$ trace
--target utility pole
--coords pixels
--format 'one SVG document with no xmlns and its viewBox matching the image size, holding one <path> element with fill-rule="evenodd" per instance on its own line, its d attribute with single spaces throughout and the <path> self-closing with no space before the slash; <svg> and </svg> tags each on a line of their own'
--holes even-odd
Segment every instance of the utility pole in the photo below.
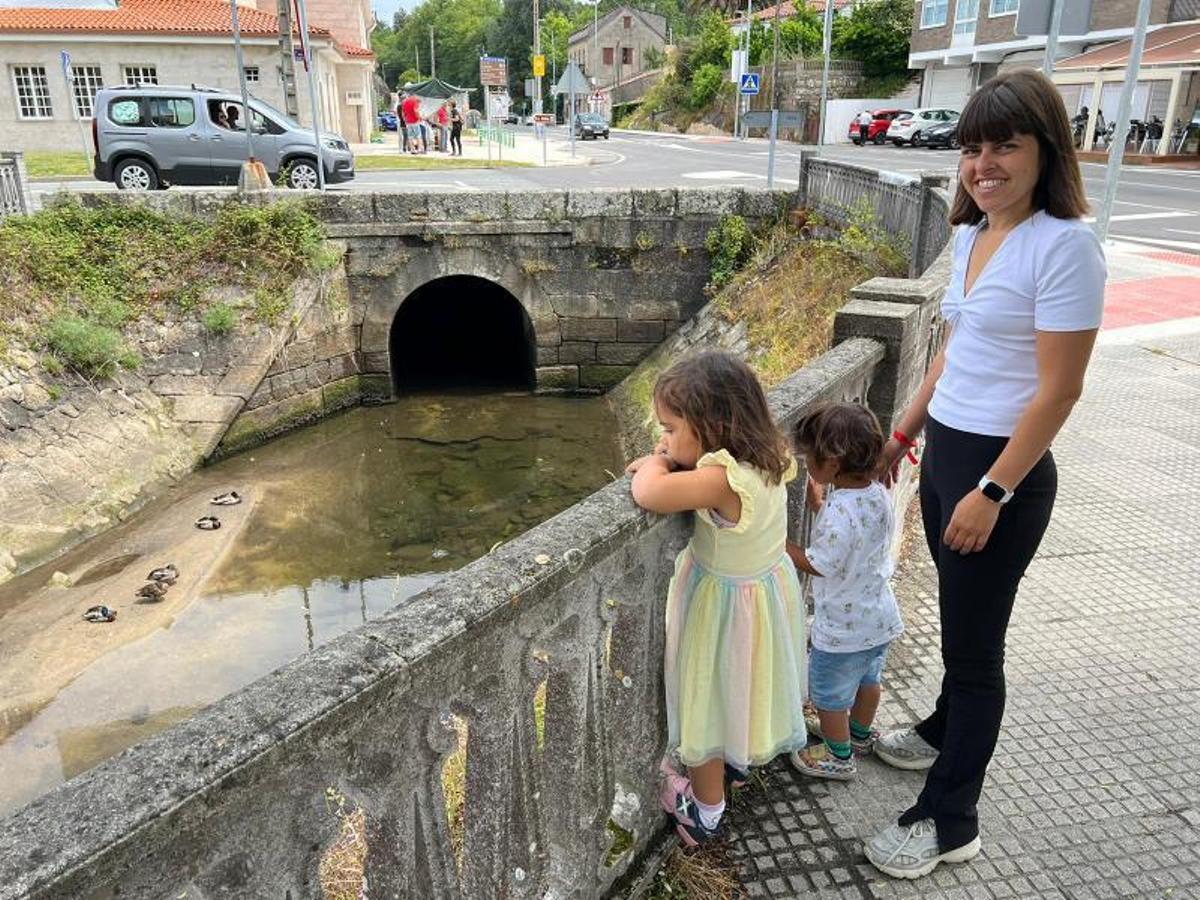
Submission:
<svg viewBox="0 0 1200 900">
<path fill-rule="evenodd" d="M 780 14 L 781 0 L 776 0 L 774 16 L 774 26 L 772 68 L 772 104 L 769 135 L 769 145 L 767 187 L 769 191 L 773 187 L 773 182 L 780 99 L 780 92 L 778 86 L 778 61 L 780 37 Z"/>
<path fill-rule="evenodd" d="M 299 117 L 299 109 L 295 76 L 293 43 L 293 28 L 291 12 L 291 0 L 277 0 L 278 23 L 281 60 L 280 74 L 284 92 L 285 112 L 294 119 Z"/>
<path fill-rule="evenodd" d="M 306 0 L 295 0 L 301 45 L 303 53 L 303 60 L 307 75 L 307 81 L 313 117 L 313 131 L 317 161 L 318 186 L 320 191 L 325 191 L 325 180 L 322 139 L 320 133 L 320 103 L 316 87 L 316 71 L 317 57 L 311 46 L 307 21 Z"/>
<path fill-rule="evenodd" d="M 1109 151 L 1104 200 L 1095 225 L 1096 234 L 1101 241 L 1106 241 L 1113 206 L 1118 189 L 1120 173 L 1129 127 L 1133 95 L 1138 79 L 1151 7 L 1151 0 L 1140 0 L 1126 74 L 1119 101 L 1116 129 Z M 1096 97 L 1097 108 L 1101 98 Z"/>
<path fill-rule="evenodd" d="M 834 0 L 825 0 L 825 13 L 823 35 L 823 49 L 824 57 L 820 99 L 819 126 L 817 145 L 819 147 L 824 145 L 824 137 L 828 96 L 828 86 L 830 69 L 832 21 L 834 6 Z"/>
<path fill-rule="evenodd" d="M 601 64 L 598 45 L 598 8 L 601 0 L 594 0 L 594 9 L 593 50 L 595 58 L 595 69 L 598 73 Z"/>
<path fill-rule="evenodd" d="M 431 77 L 436 79 L 436 59 L 434 37 L 434 28 L 432 24 L 429 27 L 430 53 L 431 71 Z"/>
<path fill-rule="evenodd" d="M 1064 9 L 1068 0 L 1051 0 L 1051 13 L 1050 26 L 1047 34 L 1045 51 L 1042 68 L 1043 73 L 1048 77 L 1052 76 L 1063 15 Z"/>
<path fill-rule="evenodd" d="M 235 56 L 238 69 L 239 80 L 242 102 L 242 120 L 247 142 L 248 161 L 252 163 L 255 159 L 253 147 L 253 125 L 248 104 L 248 91 L 246 82 L 244 60 L 241 39 L 237 0 L 230 0 L 232 29 L 235 47 Z"/>
<path fill-rule="evenodd" d="M 416 70 L 418 78 L 417 80 L 420 81 L 420 65 L 419 44 L 414 43 L 414 50 L 416 62 Z"/>
<path fill-rule="evenodd" d="M 539 0 L 533 0 L 534 40 L 534 59 L 541 55 L 541 44 L 540 37 L 541 25 L 539 9 Z M 535 87 L 533 112 L 536 116 L 542 112 L 542 76 L 535 73 Z"/>
</svg>

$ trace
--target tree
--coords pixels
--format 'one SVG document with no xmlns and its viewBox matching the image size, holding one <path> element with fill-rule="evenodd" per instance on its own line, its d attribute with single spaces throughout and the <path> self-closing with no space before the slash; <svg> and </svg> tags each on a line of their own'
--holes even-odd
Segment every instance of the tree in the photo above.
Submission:
<svg viewBox="0 0 1200 900">
<path fill-rule="evenodd" d="M 819 54 L 823 42 L 821 17 L 810 9 L 804 8 L 795 15 L 780 20 L 780 59 L 801 58 Z M 751 29 L 749 65 L 756 66 L 769 64 L 774 46 L 774 18 L 768 17 L 761 20 L 755 20 Z"/>
<path fill-rule="evenodd" d="M 835 56 L 863 61 L 865 76 L 877 77 L 907 73 L 913 10 L 912 0 L 875 0 L 875 2 L 856 4 L 850 17 L 836 17 L 831 45 Z"/>
</svg>

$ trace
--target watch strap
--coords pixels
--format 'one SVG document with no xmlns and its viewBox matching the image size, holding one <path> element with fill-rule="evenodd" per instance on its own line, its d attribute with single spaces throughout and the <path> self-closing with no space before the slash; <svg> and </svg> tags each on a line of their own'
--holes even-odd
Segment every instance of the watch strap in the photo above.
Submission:
<svg viewBox="0 0 1200 900">
<path fill-rule="evenodd" d="M 985 497 L 994 502 L 1001 505 L 1005 504 L 1013 497 L 1013 492 L 1007 490 L 1002 486 L 990 479 L 986 475 L 978 482 L 978 487 Z"/>
</svg>

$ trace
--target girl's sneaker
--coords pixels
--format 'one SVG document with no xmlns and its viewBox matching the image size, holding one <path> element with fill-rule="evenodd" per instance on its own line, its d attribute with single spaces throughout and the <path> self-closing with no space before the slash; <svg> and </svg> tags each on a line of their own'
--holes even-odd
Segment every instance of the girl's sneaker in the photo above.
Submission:
<svg viewBox="0 0 1200 900">
<path fill-rule="evenodd" d="M 702 822 L 689 786 L 685 792 L 676 793 L 673 806 L 667 813 L 673 819 L 677 833 L 686 847 L 693 848 L 710 842 L 718 837 L 718 828 L 708 829 Z"/>
<path fill-rule="evenodd" d="M 846 781 L 852 780 L 858 772 L 854 754 L 844 760 L 833 755 L 826 744 L 821 743 L 790 754 L 790 760 L 794 768 L 802 774 L 819 779 Z"/>
<path fill-rule="evenodd" d="M 724 764 L 724 774 L 727 793 L 729 789 L 739 790 L 745 786 L 749 779 L 749 771 L 738 768 L 727 762 Z"/>
</svg>

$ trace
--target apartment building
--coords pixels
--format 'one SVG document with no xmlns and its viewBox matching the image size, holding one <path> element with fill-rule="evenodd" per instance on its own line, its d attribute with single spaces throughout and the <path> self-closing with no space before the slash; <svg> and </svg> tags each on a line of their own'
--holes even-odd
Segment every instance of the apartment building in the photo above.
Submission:
<svg viewBox="0 0 1200 900">
<path fill-rule="evenodd" d="M 968 96 L 985 80 L 1014 67 L 1040 67 L 1045 49 L 1045 36 L 1017 36 L 1015 29 L 1020 0 L 915 0 L 910 52 L 910 67 L 922 71 L 920 105 L 961 109 Z M 1092 0 L 1089 28 L 1083 33 L 1061 35 L 1055 58 L 1065 59 L 1132 35 L 1138 0 Z M 1152 29 L 1199 16 L 1197 0 L 1153 0 L 1150 22 Z"/>
</svg>

